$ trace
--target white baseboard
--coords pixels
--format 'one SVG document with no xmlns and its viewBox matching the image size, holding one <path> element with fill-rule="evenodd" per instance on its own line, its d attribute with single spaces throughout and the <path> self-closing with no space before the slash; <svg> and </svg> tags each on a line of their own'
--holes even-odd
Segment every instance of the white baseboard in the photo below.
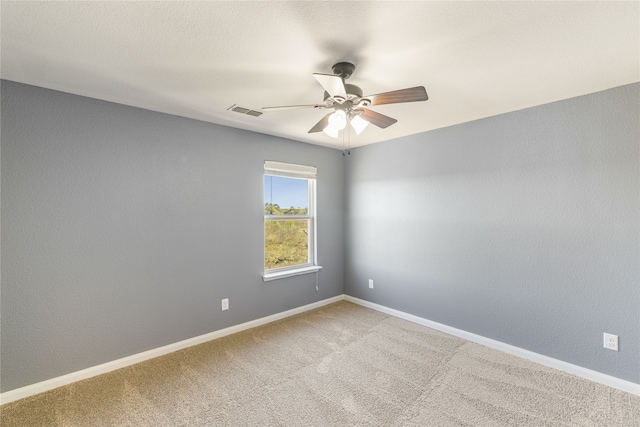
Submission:
<svg viewBox="0 0 640 427">
<path fill-rule="evenodd" d="M 339 301 L 344 300 L 455 336 L 562 371 L 569 373 L 619 389 L 623 390 L 636 395 L 640 395 L 640 385 L 595 371 L 542 355 L 491 339 L 384 306 L 344 294 L 251 321 L 154 349 L 37 383 L 5 392 L 0 394 L 0 404 L 4 404 L 102 374 L 196 345 L 262 325 Z"/>
<path fill-rule="evenodd" d="M 345 299 L 343 295 L 337 296 L 258 319 L 171 344 L 95 366 L 23 387 L 5 392 L 0 394 L 0 405 L 21 399 L 75 382 L 106 373 L 186 348 L 272 322 Z"/>
<path fill-rule="evenodd" d="M 634 383 L 556 359 L 475 334 L 439 323 L 417 316 L 344 294 L 344 300 L 418 324 L 473 342 L 513 355 L 565 372 L 593 381 L 601 383 L 640 396 L 640 384 Z"/>
</svg>

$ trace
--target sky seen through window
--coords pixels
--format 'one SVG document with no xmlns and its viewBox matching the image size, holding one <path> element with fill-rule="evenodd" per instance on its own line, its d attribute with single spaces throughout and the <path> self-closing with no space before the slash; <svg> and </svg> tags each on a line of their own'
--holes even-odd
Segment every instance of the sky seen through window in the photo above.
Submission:
<svg viewBox="0 0 640 427">
<path fill-rule="evenodd" d="M 265 175 L 264 184 L 264 203 L 276 204 L 283 208 L 308 208 L 308 181 L 304 179 L 300 179 L 267 175 Z"/>
</svg>

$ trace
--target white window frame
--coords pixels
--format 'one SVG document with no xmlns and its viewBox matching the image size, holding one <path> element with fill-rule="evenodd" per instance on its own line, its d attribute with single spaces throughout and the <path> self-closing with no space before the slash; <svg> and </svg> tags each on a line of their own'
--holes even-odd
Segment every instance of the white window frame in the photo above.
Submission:
<svg viewBox="0 0 640 427">
<path fill-rule="evenodd" d="M 264 215 L 263 225 L 269 220 L 280 220 L 305 219 L 309 221 L 308 244 L 308 259 L 307 263 L 265 270 L 264 262 L 266 247 L 265 236 L 263 230 L 263 281 L 269 281 L 304 274 L 313 273 L 318 271 L 323 267 L 317 266 L 317 220 L 316 197 L 316 178 L 317 168 L 310 166 L 270 161 L 265 161 L 263 183 L 266 176 L 277 176 L 281 177 L 307 180 L 308 186 L 308 210 L 306 215 Z M 263 206 L 268 201 L 264 200 Z"/>
</svg>

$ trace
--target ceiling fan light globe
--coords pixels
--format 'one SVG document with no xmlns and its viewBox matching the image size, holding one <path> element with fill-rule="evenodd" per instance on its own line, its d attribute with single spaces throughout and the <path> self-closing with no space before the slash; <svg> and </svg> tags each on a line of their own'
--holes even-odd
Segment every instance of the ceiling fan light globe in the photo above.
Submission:
<svg viewBox="0 0 640 427">
<path fill-rule="evenodd" d="M 339 130 L 334 127 L 330 124 L 324 128 L 323 131 L 325 134 L 333 138 L 337 138 Z"/>
<path fill-rule="evenodd" d="M 361 132 L 368 126 L 369 122 L 363 119 L 358 115 L 356 115 L 351 119 L 350 123 L 358 136 Z"/>
<path fill-rule="evenodd" d="M 329 118 L 329 126 L 337 130 L 341 130 L 345 128 L 347 123 L 347 119 L 346 114 L 343 110 L 336 110 L 336 112 L 332 114 Z"/>
</svg>

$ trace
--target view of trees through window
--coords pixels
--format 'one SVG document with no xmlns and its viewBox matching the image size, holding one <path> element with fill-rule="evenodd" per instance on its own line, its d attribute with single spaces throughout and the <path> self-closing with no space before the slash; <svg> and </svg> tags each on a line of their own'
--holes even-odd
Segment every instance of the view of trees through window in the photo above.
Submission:
<svg viewBox="0 0 640 427">
<path fill-rule="evenodd" d="M 265 269 L 272 269 L 307 263 L 308 261 L 308 247 L 309 219 L 293 219 L 287 220 L 269 220 L 265 221 Z M 307 215 L 307 208 L 290 208 L 282 209 L 279 205 L 266 203 L 265 206 L 265 215 Z"/>
<path fill-rule="evenodd" d="M 308 216 L 309 212 L 309 185 L 307 179 L 302 179 L 265 175 L 264 210 L 265 219 L 264 223 L 265 229 L 265 270 L 305 264 L 309 262 L 309 235 L 311 221 Z"/>
</svg>

